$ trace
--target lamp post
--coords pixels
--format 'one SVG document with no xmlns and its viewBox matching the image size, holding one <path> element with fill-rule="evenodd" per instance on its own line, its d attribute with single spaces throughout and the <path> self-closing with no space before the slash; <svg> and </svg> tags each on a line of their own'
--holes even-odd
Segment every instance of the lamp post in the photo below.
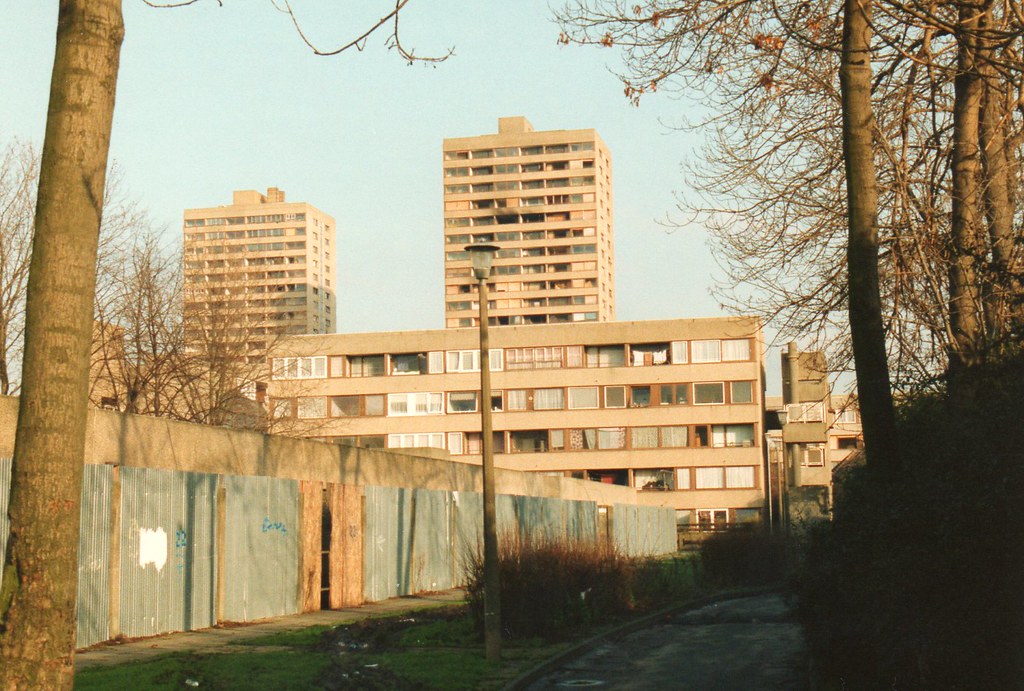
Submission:
<svg viewBox="0 0 1024 691">
<path fill-rule="evenodd" d="M 500 577 L 498 565 L 498 549 L 496 525 L 494 463 L 490 384 L 487 280 L 490 276 L 492 263 L 498 247 L 490 244 L 476 243 L 465 247 L 472 259 L 474 276 L 478 281 L 481 392 L 480 397 L 483 481 L 483 522 L 484 556 L 483 567 L 484 589 L 484 631 L 486 659 L 490 661 L 499 661 L 501 656 Z"/>
</svg>

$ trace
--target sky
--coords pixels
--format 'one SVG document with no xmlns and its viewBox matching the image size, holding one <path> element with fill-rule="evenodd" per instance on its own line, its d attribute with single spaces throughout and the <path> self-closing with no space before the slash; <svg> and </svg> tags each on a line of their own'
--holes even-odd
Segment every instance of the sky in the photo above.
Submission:
<svg viewBox="0 0 1024 691">
<path fill-rule="evenodd" d="M 617 320 L 635 320 L 725 316 L 709 290 L 721 275 L 699 224 L 666 229 L 664 220 L 676 217 L 676 195 L 686 190 L 682 163 L 694 160 L 701 135 L 672 128 L 695 104 L 664 94 L 645 96 L 638 108 L 630 104 L 615 73 L 620 57 L 611 49 L 557 45 L 559 31 L 546 2 L 411 0 L 401 16 L 403 46 L 423 56 L 455 50 L 449 60 L 433 66 L 406 63 L 385 45 L 386 32 L 369 38 L 363 49 L 331 57 L 317 57 L 301 41 L 288 17 L 266 0 L 202 0 L 190 8 L 154 9 L 137 0 L 124 0 L 125 25 L 111 148 L 129 194 L 139 200 L 171 243 L 180 243 L 183 209 L 230 204 L 232 190 L 282 188 L 290 201 L 306 201 L 333 215 L 338 226 L 338 332 L 443 328 L 442 139 L 495 133 L 499 116 L 523 115 L 539 130 L 595 128 L 611 150 L 613 161 Z M 57 1 L 0 0 L 0 145 L 14 138 L 42 144 L 55 36 Z M 292 0 L 304 32 L 321 47 L 332 48 L 348 42 L 395 6 L 392 0 Z M 767 354 L 769 392 L 778 390 L 778 347 Z"/>
</svg>

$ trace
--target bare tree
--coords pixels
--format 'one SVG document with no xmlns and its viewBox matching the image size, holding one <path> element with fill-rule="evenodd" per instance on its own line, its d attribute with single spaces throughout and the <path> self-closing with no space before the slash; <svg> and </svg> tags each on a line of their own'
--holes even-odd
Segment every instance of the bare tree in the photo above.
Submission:
<svg viewBox="0 0 1024 691">
<path fill-rule="evenodd" d="M 38 157 L 30 145 L 12 141 L 0 152 L 0 395 L 10 395 L 17 392 L 19 378 L 15 371 L 20 368 L 24 323 L 24 303 L 32 236 L 32 223 L 38 174 Z"/>
</svg>

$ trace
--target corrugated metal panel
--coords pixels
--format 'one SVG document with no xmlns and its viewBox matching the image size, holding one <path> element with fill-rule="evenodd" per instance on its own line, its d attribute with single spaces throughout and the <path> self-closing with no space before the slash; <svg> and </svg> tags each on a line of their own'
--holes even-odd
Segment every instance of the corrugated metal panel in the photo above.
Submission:
<svg viewBox="0 0 1024 691">
<path fill-rule="evenodd" d="M 573 541 L 593 543 L 597 541 L 597 502 L 577 501 L 564 501 L 566 539 Z"/>
<path fill-rule="evenodd" d="M 77 606 L 77 647 L 84 647 L 107 640 L 109 636 L 110 568 L 111 505 L 114 470 L 112 466 L 85 465 L 84 470 L 80 511 L 81 521 L 79 544 Z"/>
<path fill-rule="evenodd" d="M 121 471 L 121 553 L 120 615 L 121 633 L 127 636 L 143 636 L 172 631 L 197 629 L 212 626 L 215 615 L 215 579 L 216 475 L 124 467 Z"/>
<path fill-rule="evenodd" d="M 298 513 L 299 483 L 293 480 L 264 477 L 225 476 L 223 480 L 226 492 L 224 617 L 231 621 L 245 621 L 298 612 L 299 564 Z"/>
<path fill-rule="evenodd" d="M 638 507 L 633 505 L 615 504 L 612 516 L 612 529 L 614 545 L 623 555 L 634 556 L 639 555 L 637 534 L 638 524 Z"/>
<path fill-rule="evenodd" d="M 6 554 L 6 544 L 9 533 L 9 520 L 7 511 L 9 502 L 10 486 L 10 482 L 12 467 L 12 458 L 0 458 L 0 565 L 5 564 Z"/>
<path fill-rule="evenodd" d="M 516 497 L 509 495 L 497 495 L 495 498 L 496 530 L 499 546 L 510 543 L 515 544 L 520 538 L 517 514 Z"/>
<path fill-rule="evenodd" d="M 366 486 L 365 493 L 364 594 L 367 601 L 378 601 L 409 593 L 411 578 L 412 507 L 413 491 L 405 488 L 375 487 Z"/>
<path fill-rule="evenodd" d="M 452 529 L 452 500 L 450 492 L 424 489 L 415 489 L 413 497 L 414 514 L 411 592 L 434 591 L 448 589 L 456 585 L 453 581 L 454 537 Z"/>
<path fill-rule="evenodd" d="M 474 492 L 453 492 L 455 535 L 455 551 L 456 555 L 455 574 L 456 581 L 460 583 L 468 582 L 469 569 L 472 563 L 481 559 L 483 550 L 483 505 L 482 494 Z"/>
</svg>

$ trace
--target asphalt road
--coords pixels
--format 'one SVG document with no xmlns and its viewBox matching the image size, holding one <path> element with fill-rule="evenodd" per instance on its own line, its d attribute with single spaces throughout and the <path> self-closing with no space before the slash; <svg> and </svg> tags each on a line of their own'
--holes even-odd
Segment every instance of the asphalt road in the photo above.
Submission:
<svg viewBox="0 0 1024 691">
<path fill-rule="evenodd" d="M 577 688 L 718 691 L 802 690 L 807 688 L 807 666 L 801 629 L 780 594 L 767 594 L 724 601 L 668 617 L 648 627 L 602 643 L 526 688 L 533 690 Z"/>
</svg>

